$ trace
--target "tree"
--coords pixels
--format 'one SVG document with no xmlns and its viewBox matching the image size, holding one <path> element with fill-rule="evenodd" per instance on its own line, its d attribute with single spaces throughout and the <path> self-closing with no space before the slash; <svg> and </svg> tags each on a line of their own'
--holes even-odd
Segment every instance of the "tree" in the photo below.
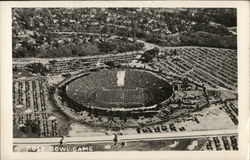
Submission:
<svg viewBox="0 0 250 160">
<path fill-rule="evenodd" d="M 49 64 L 54 65 L 56 65 L 54 64 L 58 61 L 56 60 L 51 60 L 50 59 Z"/>
<path fill-rule="evenodd" d="M 115 68 L 115 65 L 116 67 L 115 61 L 107 61 L 103 63 L 111 68 Z"/>
<path fill-rule="evenodd" d="M 27 126 L 23 126 L 19 128 L 20 130 L 21 131 L 25 133 L 28 133 L 30 130 L 31 129 Z"/>
<path fill-rule="evenodd" d="M 40 132 L 40 128 L 38 124 L 34 122 L 28 122 L 28 124 L 26 125 L 30 126 L 31 130 L 31 132 L 36 134 Z"/>
<path fill-rule="evenodd" d="M 98 44 L 98 48 L 99 48 L 101 52 L 103 52 L 107 53 L 112 51 L 113 49 L 112 45 L 110 43 L 106 42 L 102 42 Z"/>
<path fill-rule="evenodd" d="M 151 62 L 153 59 L 153 58 L 157 57 L 157 56 L 159 52 L 159 48 L 155 47 L 152 49 L 148 50 L 145 52 L 144 53 L 141 58 L 141 61 L 145 63 Z"/>
<path fill-rule="evenodd" d="M 38 63 L 32 63 L 25 66 L 25 69 L 33 73 L 39 74 L 38 73 L 44 76 L 47 72 L 48 74 L 48 71 L 46 67 L 41 63 L 40 62 Z"/>
<path fill-rule="evenodd" d="M 76 56 L 78 53 L 79 52 L 75 49 L 73 49 L 71 53 L 72 53 L 72 55 Z"/>
</svg>

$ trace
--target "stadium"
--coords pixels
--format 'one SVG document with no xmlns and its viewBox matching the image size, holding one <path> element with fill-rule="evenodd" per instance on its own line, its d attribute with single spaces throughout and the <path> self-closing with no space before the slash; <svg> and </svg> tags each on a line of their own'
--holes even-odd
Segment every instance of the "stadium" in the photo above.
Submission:
<svg viewBox="0 0 250 160">
<path fill-rule="evenodd" d="M 152 114 L 157 112 L 163 104 L 167 103 L 174 93 L 172 85 L 158 74 L 149 71 L 134 69 L 100 69 L 93 71 L 75 76 L 68 79 L 58 86 L 59 92 L 59 96 L 62 97 L 62 101 L 67 102 L 69 107 L 77 112 L 86 111 L 100 115 L 124 116 L 139 115 Z"/>
</svg>

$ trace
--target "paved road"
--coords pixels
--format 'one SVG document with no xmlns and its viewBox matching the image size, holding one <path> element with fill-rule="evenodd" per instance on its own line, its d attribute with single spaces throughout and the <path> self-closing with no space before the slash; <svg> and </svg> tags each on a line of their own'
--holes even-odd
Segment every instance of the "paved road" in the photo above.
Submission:
<svg viewBox="0 0 250 160">
<path fill-rule="evenodd" d="M 182 132 L 175 132 L 157 133 L 159 134 L 153 133 L 142 134 L 124 135 L 118 136 L 118 141 L 139 141 L 160 140 L 182 139 L 198 138 L 216 136 L 226 136 L 237 135 L 238 131 L 236 130 L 214 130 L 210 131 L 202 131 Z M 98 143 L 113 142 L 115 137 L 114 135 L 106 135 L 108 136 L 77 137 L 65 137 L 63 141 L 67 144 L 75 144 L 94 143 Z M 22 144 L 34 144 L 53 145 L 59 145 L 61 138 L 14 138 L 13 142 L 15 145 Z"/>
<path fill-rule="evenodd" d="M 19 64 L 19 65 L 23 64 L 27 64 L 37 62 L 41 63 L 46 64 L 50 61 L 55 60 L 60 61 L 73 60 L 78 59 L 76 60 L 82 59 L 86 59 L 103 58 L 116 57 L 128 55 L 133 55 L 141 51 L 131 51 L 133 52 L 128 52 L 113 54 L 97 55 L 90 56 L 76 57 L 63 57 L 57 58 L 59 57 L 55 58 L 13 58 L 13 64 Z"/>
</svg>

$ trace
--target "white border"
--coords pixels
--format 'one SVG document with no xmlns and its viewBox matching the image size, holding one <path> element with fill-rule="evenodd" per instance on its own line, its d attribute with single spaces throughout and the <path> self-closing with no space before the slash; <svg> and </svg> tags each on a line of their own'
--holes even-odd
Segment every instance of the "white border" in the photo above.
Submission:
<svg viewBox="0 0 250 160">
<path fill-rule="evenodd" d="M 243 1 L 239 2 L 233 1 L 176 1 L 175 2 L 171 1 L 166 2 L 160 1 L 91 1 L 48 1 L 44 2 L 40 1 L 30 1 L 26 2 L 20 1 L 15 2 L 0 2 L 0 31 L 1 39 L 0 37 L 1 75 L 1 120 L 1 155 L 3 160 L 26 159 L 26 160 L 33 159 L 81 159 L 146 159 L 172 159 L 170 160 L 179 159 L 217 159 L 221 160 L 224 159 L 239 160 L 248 159 L 249 123 L 248 125 L 249 105 L 249 27 L 249 1 Z M 145 152 L 100 152 L 88 153 L 90 152 L 82 153 L 53 153 L 49 152 L 39 153 L 16 153 L 12 152 L 12 79 L 11 40 L 11 7 L 164 7 L 168 8 L 177 7 L 203 7 L 226 8 L 237 8 L 238 20 L 237 28 L 238 38 L 238 71 L 239 115 L 239 151 L 178 151 L 170 152 L 172 151 L 151 152 L 153 151 Z"/>
</svg>

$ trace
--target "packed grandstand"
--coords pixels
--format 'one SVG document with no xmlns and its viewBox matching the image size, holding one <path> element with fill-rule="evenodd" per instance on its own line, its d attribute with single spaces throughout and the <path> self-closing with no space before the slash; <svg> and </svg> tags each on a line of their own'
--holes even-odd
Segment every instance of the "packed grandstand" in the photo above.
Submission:
<svg viewBox="0 0 250 160">
<path fill-rule="evenodd" d="M 65 84 L 62 88 L 66 89 L 66 94 L 69 99 L 83 106 L 88 106 L 91 108 L 97 108 L 109 110 L 118 110 L 123 111 L 127 110 L 154 109 L 160 102 L 164 101 L 170 97 L 173 93 L 173 88 L 167 81 L 160 77 L 149 72 L 139 70 L 127 69 L 123 71 L 120 71 L 116 69 L 102 69 L 104 70 L 93 72 L 88 73 L 90 74 L 85 74 L 77 79 L 69 82 Z M 123 73 L 125 76 L 118 76 L 125 78 L 122 80 L 116 77 L 118 73 Z M 120 81 L 124 81 L 124 84 L 120 85 Z M 77 109 L 81 110 L 81 107 Z"/>
</svg>

